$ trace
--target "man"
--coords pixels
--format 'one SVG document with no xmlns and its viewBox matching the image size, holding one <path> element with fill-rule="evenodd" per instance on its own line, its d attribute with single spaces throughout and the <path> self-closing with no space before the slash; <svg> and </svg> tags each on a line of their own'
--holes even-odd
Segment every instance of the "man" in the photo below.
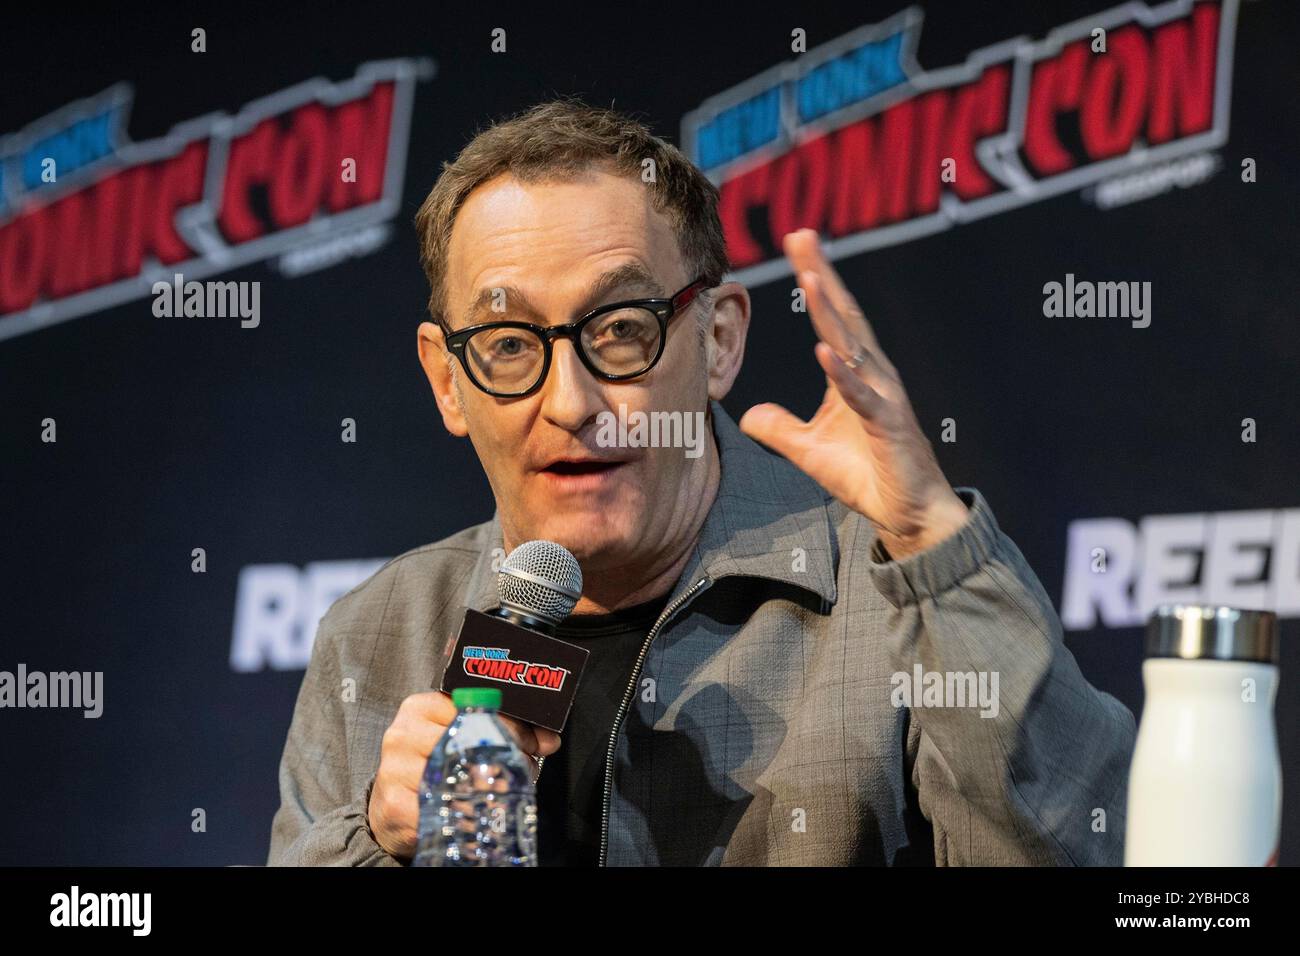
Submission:
<svg viewBox="0 0 1300 956">
<path fill-rule="evenodd" d="M 745 288 L 729 281 L 714 187 L 676 150 L 627 117 L 569 102 L 549 102 L 479 134 L 442 174 L 416 217 L 434 321 L 419 326 L 418 350 L 446 429 L 473 442 L 497 503 L 494 519 L 397 558 L 333 606 L 321 623 L 284 750 L 269 861 L 274 864 L 404 864 L 414 855 L 423 764 L 456 711 L 437 687 L 464 607 L 495 607 L 493 560 L 531 538 L 565 545 L 581 562 L 585 591 L 563 634 L 593 649 L 563 742 L 554 733 L 508 721 L 524 752 L 543 759 L 538 779 L 544 864 L 1119 864 L 1134 718 L 1119 702 L 1089 686 L 1062 642 L 1061 623 L 1039 583 L 976 489 L 949 487 L 913 413 L 897 372 L 808 230 L 784 240 L 819 339 L 814 355 L 828 381 L 823 404 L 809 423 L 772 404 L 749 409 L 737 425 L 720 406 L 740 370 L 751 307 Z M 679 447 L 611 446 L 601 421 L 657 411 L 700 413 L 707 425 L 699 455 Z M 356 678 L 357 701 L 341 700 L 343 678 Z"/>
</svg>

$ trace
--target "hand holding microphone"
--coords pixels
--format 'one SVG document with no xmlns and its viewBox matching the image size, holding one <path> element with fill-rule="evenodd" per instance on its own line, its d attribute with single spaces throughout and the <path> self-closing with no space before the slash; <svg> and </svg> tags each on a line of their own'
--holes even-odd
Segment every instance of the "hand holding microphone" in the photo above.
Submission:
<svg viewBox="0 0 1300 956">
<path fill-rule="evenodd" d="M 577 561 L 567 549 L 550 541 L 530 541 L 519 546 L 507 557 L 498 576 L 499 607 L 489 615 L 469 609 L 455 641 L 440 689 L 413 694 L 404 700 L 382 739 L 380 764 L 367 810 L 370 829 L 379 845 L 392 857 L 408 861 L 414 856 L 418 843 L 419 790 L 428 757 L 458 714 L 448 691 L 460 686 L 492 686 L 501 688 L 505 699 L 499 717 L 532 763 L 535 778 L 541 758 L 559 750 L 561 734 L 588 651 L 550 637 L 554 627 L 570 614 L 582 593 L 582 575 Z"/>
<path fill-rule="evenodd" d="M 381 848 L 395 858 L 409 860 L 415 855 L 419 812 L 418 795 L 422 775 L 429 755 L 457 715 L 457 709 L 446 692 L 428 691 L 406 697 L 382 739 L 380 765 L 368 807 L 370 828 Z M 499 718 L 507 727 L 523 752 L 528 755 L 536 774 L 538 765 L 536 757 L 554 754 L 561 745 L 560 734 L 544 728 L 539 728 L 502 714 Z"/>
</svg>

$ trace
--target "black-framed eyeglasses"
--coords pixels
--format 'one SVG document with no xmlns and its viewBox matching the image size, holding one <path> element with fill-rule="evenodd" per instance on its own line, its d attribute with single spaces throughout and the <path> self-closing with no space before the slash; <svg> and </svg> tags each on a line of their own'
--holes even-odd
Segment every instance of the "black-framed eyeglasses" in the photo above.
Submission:
<svg viewBox="0 0 1300 956">
<path fill-rule="evenodd" d="M 444 328 L 446 345 L 460 362 L 474 386 L 495 397 L 522 397 L 534 393 L 544 382 L 551 363 L 554 339 L 570 338 L 581 361 L 595 377 L 608 381 L 622 381 L 645 374 L 657 364 L 664 351 L 669 323 L 714 283 L 702 276 L 670 297 L 629 300 L 600 306 L 567 325 L 541 326 L 516 320 L 480 324 L 450 333 Z"/>
</svg>

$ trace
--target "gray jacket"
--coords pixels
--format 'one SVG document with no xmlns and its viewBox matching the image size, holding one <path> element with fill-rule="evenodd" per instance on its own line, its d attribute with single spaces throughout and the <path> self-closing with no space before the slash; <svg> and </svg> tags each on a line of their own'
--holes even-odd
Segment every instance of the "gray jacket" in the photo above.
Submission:
<svg viewBox="0 0 1300 956">
<path fill-rule="evenodd" d="M 1063 643 L 1060 619 L 1018 548 L 999 529 L 984 497 L 972 488 L 955 489 L 971 511 L 964 529 L 924 552 L 891 561 L 867 520 L 839 503 L 795 467 L 748 439 L 716 401 L 710 415 L 721 456 L 721 484 L 688 567 L 642 649 L 640 674 L 630 675 L 611 768 L 607 768 L 604 860 L 608 865 L 1121 864 L 1127 772 L 1135 737 L 1134 717 L 1120 702 L 1090 686 Z M 496 607 L 493 551 L 503 546 L 497 518 L 396 558 L 332 606 L 321 622 L 279 766 L 282 804 L 274 818 L 268 863 L 296 865 L 398 865 L 374 841 L 365 819 L 382 737 L 405 696 L 430 689 L 441 678 L 447 639 L 459 626 L 465 607 Z M 344 679 L 355 678 L 355 701 L 342 691 Z"/>
</svg>

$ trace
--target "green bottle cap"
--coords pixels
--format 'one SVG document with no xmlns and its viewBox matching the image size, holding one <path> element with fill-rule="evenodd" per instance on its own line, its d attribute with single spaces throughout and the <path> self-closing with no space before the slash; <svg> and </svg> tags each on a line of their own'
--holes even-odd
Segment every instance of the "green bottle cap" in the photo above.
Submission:
<svg viewBox="0 0 1300 956">
<path fill-rule="evenodd" d="M 495 709 L 500 709 L 502 698 L 501 689 L 485 687 L 463 687 L 454 689 L 452 693 L 452 700 L 457 709 L 463 710 L 468 707 L 477 707 Z"/>
</svg>

